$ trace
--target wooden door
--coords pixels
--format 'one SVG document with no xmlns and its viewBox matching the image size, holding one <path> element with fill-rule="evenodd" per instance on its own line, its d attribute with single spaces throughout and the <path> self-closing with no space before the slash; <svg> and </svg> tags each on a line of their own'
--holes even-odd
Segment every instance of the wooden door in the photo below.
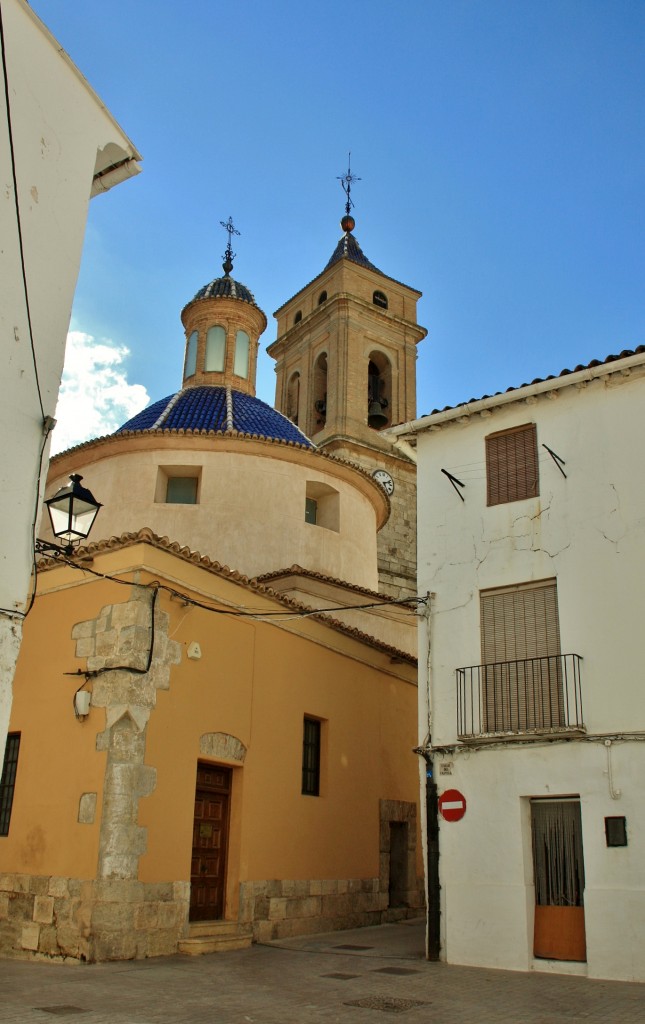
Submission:
<svg viewBox="0 0 645 1024">
<path fill-rule="evenodd" d="M 190 921 L 219 919 L 223 917 L 226 879 L 226 861 L 231 781 L 231 769 L 199 762 L 197 771 L 191 876 Z"/>
<path fill-rule="evenodd" d="M 584 906 L 584 865 L 580 803 L 578 799 L 537 799 L 531 801 L 533 856 L 536 898 L 534 936 L 534 957 L 573 961 L 586 961 L 586 949 Z"/>
</svg>

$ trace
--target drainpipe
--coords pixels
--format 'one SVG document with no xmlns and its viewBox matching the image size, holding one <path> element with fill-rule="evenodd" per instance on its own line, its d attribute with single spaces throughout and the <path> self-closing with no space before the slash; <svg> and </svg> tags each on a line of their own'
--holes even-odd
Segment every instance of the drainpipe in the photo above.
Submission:
<svg viewBox="0 0 645 1024">
<path fill-rule="evenodd" d="M 428 894 L 427 915 L 426 956 L 429 961 L 438 961 L 440 957 L 440 919 L 441 915 L 440 902 L 439 857 L 439 824 L 437 788 L 434 776 L 434 769 L 431 756 L 426 753 L 426 818 L 427 840 L 427 890 Z"/>
<path fill-rule="evenodd" d="M 438 798 L 431 753 L 432 719 L 431 625 L 432 603 L 435 595 L 428 592 L 420 616 L 423 626 L 419 631 L 419 666 L 423 666 L 418 686 L 420 739 L 424 737 L 415 752 L 424 758 L 425 766 L 425 861 L 427 912 L 426 941 L 426 956 L 428 960 L 438 961 L 440 957 L 440 917 L 439 840 Z"/>
</svg>

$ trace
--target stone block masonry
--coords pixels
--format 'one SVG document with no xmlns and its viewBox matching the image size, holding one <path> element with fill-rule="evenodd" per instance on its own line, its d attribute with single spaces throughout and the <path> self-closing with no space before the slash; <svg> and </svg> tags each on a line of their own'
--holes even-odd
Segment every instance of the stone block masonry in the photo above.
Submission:
<svg viewBox="0 0 645 1024">
<path fill-rule="evenodd" d="M 30 876 L 12 873 L 0 875 L 0 939 L 4 956 L 22 959 L 48 959 L 86 961 L 124 960 L 176 954 L 179 940 L 188 934 L 190 887 L 188 882 L 146 883 L 130 880 L 85 880 L 47 876 Z M 239 922 L 252 924 L 255 942 L 379 924 L 417 917 L 423 907 L 423 879 L 416 879 L 416 887 L 406 893 L 405 906 L 391 907 L 379 878 L 319 880 L 274 880 L 241 882 Z"/>
<path fill-rule="evenodd" d="M 361 879 L 266 880 L 240 883 L 240 920 L 253 925 L 254 941 L 269 941 L 282 938 L 374 925 L 418 917 L 424 905 L 422 878 L 415 879 L 415 887 L 406 893 L 404 905 L 390 907 L 388 892 L 383 890 L 382 880 L 376 877 Z"/>
<path fill-rule="evenodd" d="M 20 874 L 0 875 L 0 948 L 5 955 L 87 960 L 129 959 L 172 954 L 188 928 L 189 882 L 145 884 L 138 880 L 139 857 L 146 849 L 147 831 L 138 824 L 139 801 L 153 792 L 156 785 L 156 770 L 144 763 L 148 720 L 159 690 L 169 688 L 170 667 L 180 660 L 180 646 L 168 638 L 168 615 L 155 606 L 151 589 L 134 585 L 127 601 L 102 608 L 97 618 L 75 624 L 72 631 L 78 657 L 86 658 L 89 670 L 101 673 L 93 677 L 92 706 L 106 708 L 105 730 L 97 736 L 96 747 L 107 752 L 101 807 L 99 858 L 96 878 L 88 880 Z M 79 822 L 94 822 L 98 794 L 84 793 L 79 806 Z M 154 647 L 149 670 L 145 672 L 152 642 L 151 615 L 155 615 Z M 141 670 L 135 674 L 120 666 L 129 666 Z"/>
<path fill-rule="evenodd" d="M 188 931 L 189 883 L 146 884 L 132 881 L 91 881 L 51 876 L 32 876 L 10 873 L 0 875 L 0 937 L 3 955 L 16 958 L 96 961 L 141 958 L 176 953 L 178 940 Z"/>
</svg>

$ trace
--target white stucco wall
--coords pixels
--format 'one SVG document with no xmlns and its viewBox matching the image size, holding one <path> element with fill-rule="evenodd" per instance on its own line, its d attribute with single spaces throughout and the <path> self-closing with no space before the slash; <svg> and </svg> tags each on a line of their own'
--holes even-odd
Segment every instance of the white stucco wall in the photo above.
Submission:
<svg viewBox="0 0 645 1024">
<path fill-rule="evenodd" d="M 579 795 L 581 804 L 585 875 L 585 923 L 587 947 L 587 974 L 591 977 L 645 981 L 645 887 L 643 883 L 643 849 L 645 842 L 645 822 L 642 807 L 641 781 L 645 767 L 645 743 L 613 741 L 611 751 L 614 787 L 622 792 L 618 801 L 611 798 L 606 770 L 607 756 L 603 740 L 594 742 L 547 745 L 436 755 L 438 773 L 443 760 L 452 764 L 451 776 L 438 775 L 439 791 L 455 787 L 467 797 L 467 811 L 461 822 L 440 821 L 443 956 L 448 962 L 517 970 L 566 970 L 565 964 L 533 959 L 534 895 L 529 798 Z M 628 847 L 606 847 L 603 818 L 623 814 L 627 818 Z"/>
<path fill-rule="evenodd" d="M 90 193 L 101 191 L 136 172 L 137 152 L 92 90 L 24 0 L 3 0 L 2 9 L 9 91 L 9 113 L 5 101 L 4 90 L 0 90 L 0 336 L 4 369 L 0 379 L 0 428 L 4 442 L 0 470 L 0 614 L 4 620 L 2 631 L 21 629 L 20 616 L 12 619 L 11 610 L 25 610 L 33 557 L 33 528 L 41 460 L 46 470 L 48 450 L 43 431 L 43 416 L 54 416 L 64 358 L 65 344 L 81 253 Z M 6 657 L 0 667 L 0 752 L 2 756 L 10 706 L 14 659 Z M 31 345 L 17 225 L 21 226 L 33 341 Z M 9 136 L 9 119 L 12 130 L 17 193 L 14 184 Z M 123 160 L 125 165 L 102 178 L 94 176 Z M 34 363 L 37 369 L 40 392 L 39 398 Z"/>
<path fill-rule="evenodd" d="M 645 695 L 640 640 L 645 599 L 645 458 L 642 447 L 645 355 L 606 365 L 565 388 L 566 379 L 516 392 L 513 401 L 494 407 L 494 400 L 456 411 L 418 434 L 419 550 L 419 592 L 434 592 L 428 679 L 420 678 L 420 693 L 430 688 L 433 747 L 458 747 L 444 756 L 453 762 L 453 776 L 438 776 L 439 789 L 461 788 L 469 803 L 463 822 L 441 825 L 441 877 L 445 934 L 443 955 L 452 962 L 521 969 L 547 967 L 532 957 L 533 898 L 528 801 L 531 796 L 580 794 L 586 874 L 585 909 L 589 976 L 645 980 L 645 831 L 639 780 L 645 760 Z M 456 668 L 481 663 L 480 590 L 556 578 L 562 652 L 581 655 L 583 717 L 588 739 L 472 750 L 457 742 Z M 484 438 L 490 433 L 535 421 L 540 463 L 539 497 L 487 508 Z M 629 840 L 628 848 L 605 848 L 604 816 L 626 815 Z M 605 736 L 618 737 L 611 745 L 619 800 L 609 796 Z M 465 484 L 462 503 L 441 469 L 446 469 Z M 564 479 L 543 444 L 565 459 Z M 426 659 L 421 651 L 420 672 L 424 675 Z"/>
</svg>

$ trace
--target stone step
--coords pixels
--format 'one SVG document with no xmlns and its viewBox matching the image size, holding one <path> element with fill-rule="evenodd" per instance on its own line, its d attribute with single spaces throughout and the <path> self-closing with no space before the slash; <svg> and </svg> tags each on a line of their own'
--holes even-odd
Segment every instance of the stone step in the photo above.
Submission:
<svg viewBox="0 0 645 1024">
<path fill-rule="evenodd" d="M 241 925 L 237 922 L 229 921 L 205 921 L 191 923 L 189 927 L 189 935 L 178 942 L 178 952 L 190 955 L 201 955 L 216 952 L 248 948 L 252 943 L 252 929 L 247 925 Z"/>
</svg>

